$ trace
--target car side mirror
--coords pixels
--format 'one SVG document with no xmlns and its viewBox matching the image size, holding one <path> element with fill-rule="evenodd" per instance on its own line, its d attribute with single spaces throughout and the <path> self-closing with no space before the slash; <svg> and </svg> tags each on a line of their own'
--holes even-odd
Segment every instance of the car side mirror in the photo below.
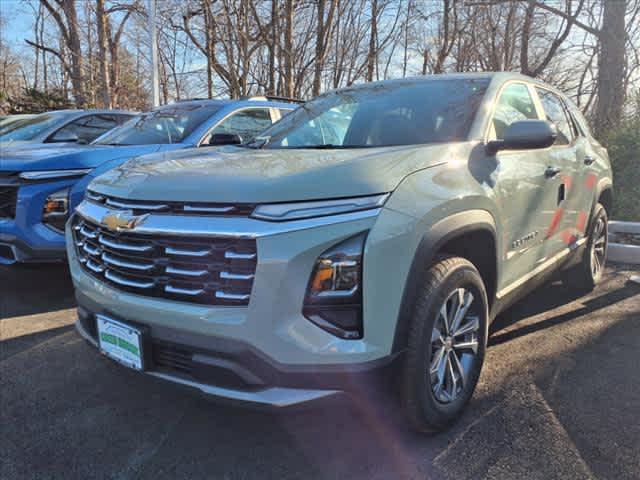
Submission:
<svg viewBox="0 0 640 480">
<path fill-rule="evenodd" d="M 557 130 L 555 126 L 549 122 L 542 120 L 521 120 L 513 123 L 506 128 L 503 139 L 491 141 L 487 144 L 487 153 L 493 155 L 502 150 L 521 150 L 540 149 L 547 148 L 553 145 L 557 137 Z"/>
<path fill-rule="evenodd" d="M 53 136 L 49 141 L 52 143 L 79 143 L 79 137 L 75 134 L 71 132 L 62 132 L 58 134 Z"/>
<path fill-rule="evenodd" d="M 222 133 L 213 133 L 208 143 L 209 146 L 228 145 L 236 145 L 242 143 L 242 138 L 238 134 Z"/>
</svg>

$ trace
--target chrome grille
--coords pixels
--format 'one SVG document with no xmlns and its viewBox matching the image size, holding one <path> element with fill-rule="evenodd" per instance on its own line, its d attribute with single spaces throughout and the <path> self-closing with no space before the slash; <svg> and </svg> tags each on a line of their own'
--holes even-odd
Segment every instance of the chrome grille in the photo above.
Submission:
<svg viewBox="0 0 640 480">
<path fill-rule="evenodd" d="M 155 235 L 142 235 L 131 232 L 115 232 L 75 215 L 73 222 L 73 232 L 76 251 L 83 268 L 93 276 L 119 289 L 143 295 L 211 305 L 248 305 L 257 263 L 256 241 L 252 239 L 159 237 Z"/>
<path fill-rule="evenodd" d="M 236 217 L 240 216 L 247 217 L 254 211 L 256 205 L 250 204 L 228 204 L 197 202 L 176 202 L 131 200 L 95 193 L 97 192 L 87 191 L 86 198 L 89 202 L 108 207 L 113 210 L 118 210 L 118 209 L 130 211 L 137 215 L 149 213 L 160 214 L 184 215 L 199 216 L 197 215 L 210 216 L 231 216 Z"/>
</svg>

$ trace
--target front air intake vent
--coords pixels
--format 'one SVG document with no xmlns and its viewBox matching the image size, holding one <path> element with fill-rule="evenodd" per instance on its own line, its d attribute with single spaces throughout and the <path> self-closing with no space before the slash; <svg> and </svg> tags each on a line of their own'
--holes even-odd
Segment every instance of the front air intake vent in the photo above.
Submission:
<svg viewBox="0 0 640 480">
<path fill-rule="evenodd" d="M 15 218 L 17 202 L 17 198 L 18 186 L 4 186 L 0 185 L 0 218 L 6 218 L 11 219 Z"/>
<path fill-rule="evenodd" d="M 130 211 L 135 215 L 148 214 L 146 213 L 161 214 L 201 216 L 242 217 L 248 217 L 255 210 L 255 205 L 251 204 L 238 204 L 195 202 L 147 201 L 123 199 L 117 197 L 100 194 L 91 191 L 87 191 L 86 199 L 93 203 L 107 207 L 112 210 L 125 210 Z"/>
</svg>

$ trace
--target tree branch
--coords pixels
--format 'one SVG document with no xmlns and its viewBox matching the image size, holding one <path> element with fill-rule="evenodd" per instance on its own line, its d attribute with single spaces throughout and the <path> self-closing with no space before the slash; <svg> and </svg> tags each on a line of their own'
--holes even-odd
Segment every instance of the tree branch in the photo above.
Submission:
<svg viewBox="0 0 640 480">
<path fill-rule="evenodd" d="M 60 61 L 64 69 L 68 72 L 70 72 L 70 69 L 67 63 L 62 54 L 58 51 L 49 47 L 42 45 L 27 39 L 24 41 L 29 45 L 35 48 L 49 53 L 57 57 Z"/>
</svg>

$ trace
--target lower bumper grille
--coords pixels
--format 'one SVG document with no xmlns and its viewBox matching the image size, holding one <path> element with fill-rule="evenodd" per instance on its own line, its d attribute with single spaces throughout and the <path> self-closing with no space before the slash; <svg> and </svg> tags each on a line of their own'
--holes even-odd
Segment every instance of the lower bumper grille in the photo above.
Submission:
<svg viewBox="0 0 640 480">
<path fill-rule="evenodd" d="M 73 221 L 73 235 L 76 252 L 84 270 L 93 276 L 119 289 L 147 296 L 212 305 L 248 305 L 250 298 L 257 261 L 256 241 L 251 239 L 205 238 L 175 238 L 115 232 L 76 216 Z"/>
<path fill-rule="evenodd" d="M 186 349 L 166 343 L 153 343 L 152 350 L 152 355 L 154 363 L 156 366 L 179 372 L 188 375 L 192 375 L 193 369 L 192 352 Z"/>
<path fill-rule="evenodd" d="M 18 187 L 16 186 L 0 186 L 0 218 L 8 218 L 12 219 L 15 218 L 17 201 L 17 197 Z"/>
</svg>

